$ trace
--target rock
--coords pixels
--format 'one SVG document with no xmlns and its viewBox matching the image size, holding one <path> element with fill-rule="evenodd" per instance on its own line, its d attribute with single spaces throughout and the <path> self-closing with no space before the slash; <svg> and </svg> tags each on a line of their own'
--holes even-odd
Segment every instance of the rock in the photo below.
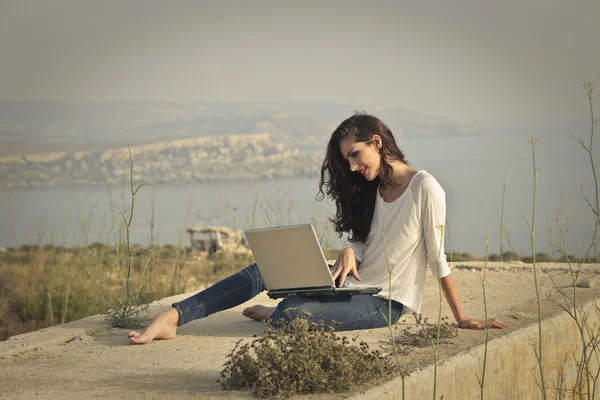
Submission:
<svg viewBox="0 0 600 400">
<path fill-rule="evenodd" d="M 515 319 L 517 320 L 530 319 L 537 318 L 537 315 L 532 313 L 521 312 L 517 312 L 511 316 Z"/>
<path fill-rule="evenodd" d="M 583 279 L 576 283 L 576 287 L 583 288 L 593 288 L 598 286 L 598 283 L 600 279 L 600 277 L 596 276 L 591 278 L 585 279 Z"/>
</svg>

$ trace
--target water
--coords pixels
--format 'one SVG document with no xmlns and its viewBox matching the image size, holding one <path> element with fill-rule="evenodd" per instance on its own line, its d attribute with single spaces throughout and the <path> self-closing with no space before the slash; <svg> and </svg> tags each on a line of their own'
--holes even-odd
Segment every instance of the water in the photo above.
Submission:
<svg viewBox="0 0 600 400">
<path fill-rule="evenodd" d="M 522 254 L 530 253 L 530 239 L 526 219 L 531 224 L 533 194 L 532 152 L 526 133 L 507 136 L 431 137 L 399 137 L 398 141 L 413 167 L 426 170 L 435 176 L 446 191 L 450 231 L 446 239 L 446 251 L 451 250 L 485 255 L 485 236 L 489 235 L 492 253 L 499 253 L 500 209 L 504 182 L 510 172 L 505 203 L 505 225 L 514 250 Z M 234 226 L 239 229 L 266 226 L 265 212 L 256 201 L 258 195 L 274 224 L 316 223 L 319 232 L 326 232 L 327 216 L 333 212 L 332 203 L 315 201 L 318 178 L 285 180 L 206 183 L 187 185 L 145 186 L 138 192 L 132 226 L 132 241 L 147 244 L 152 236 L 155 243 L 187 243 L 185 229 L 190 226 L 207 224 Z M 14 189 L 0 191 L 0 246 L 6 247 L 26 244 L 85 245 L 94 242 L 114 243 L 123 220 L 111 202 L 128 211 L 130 204 L 129 187 L 79 187 Z M 536 227 L 539 232 L 556 242 L 560 242 L 559 230 L 553 219 L 560 217 L 561 224 L 570 213 L 567 241 L 571 252 L 584 251 L 592 236 L 594 216 L 583 198 L 582 191 L 594 202 L 593 181 L 588 154 L 567 134 L 543 133 L 536 135 L 543 141 L 535 146 L 538 176 Z M 536 250 L 552 254 L 552 247 L 540 236 L 536 240 Z M 330 229 L 326 239 L 333 244 L 339 244 Z M 151 235 L 150 224 L 153 204 L 155 225 Z M 504 251 L 510 250 L 509 244 L 505 242 Z"/>
</svg>

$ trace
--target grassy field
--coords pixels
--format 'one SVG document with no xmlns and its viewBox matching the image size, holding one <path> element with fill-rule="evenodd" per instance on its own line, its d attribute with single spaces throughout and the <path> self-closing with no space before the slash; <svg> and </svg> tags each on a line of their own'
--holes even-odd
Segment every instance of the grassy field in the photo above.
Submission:
<svg viewBox="0 0 600 400">
<path fill-rule="evenodd" d="M 0 340 L 5 340 L 11 336 L 105 312 L 116 305 L 116 299 L 122 298 L 124 275 L 119 267 L 125 264 L 127 254 L 124 247 L 104 245 L 96 243 L 85 247 L 75 247 L 69 248 L 50 246 L 25 245 L 18 248 L 9 248 L 0 252 Z M 133 288 L 139 287 L 140 272 L 148 261 L 144 284 L 139 300 L 140 304 L 146 304 L 158 299 L 203 288 L 229 275 L 254 262 L 251 254 L 230 254 L 219 252 L 210 256 L 200 253 L 189 253 L 185 247 L 166 245 L 149 248 L 133 245 Z M 480 259 L 467 254 L 446 254 L 449 261 L 466 261 Z M 504 253 L 503 260 L 530 261 L 513 253 Z M 335 259 L 338 249 L 327 249 L 326 259 Z M 538 261 L 557 261 L 539 253 Z M 498 255 L 489 259 L 499 259 Z"/>
<path fill-rule="evenodd" d="M 0 252 L 0 340 L 5 340 L 11 336 L 105 312 L 118 304 L 118 299 L 123 297 L 124 274 L 121 268 L 126 263 L 127 254 L 124 248 L 95 243 L 87 247 L 66 248 L 62 247 L 25 245 L 18 248 L 9 248 Z M 189 253 L 186 248 L 168 245 L 145 248 L 133 245 L 133 272 L 132 287 L 138 288 L 140 272 L 148 262 L 144 283 L 139 300 L 139 304 L 146 304 L 158 299 L 203 288 L 233 273 L 254 262 L 251 253 L 227 253 L 219 252 L 209 256 L 205 253 Z M 327 250 L 327 258 L 334 258 L 338 250 Z"/>
<path fill-rule="evenodd" d="M 49 246 L 25 246 L 0 252 L 0 340 L 4 340 L 13 335 L 79 319 L 87 316 L 103 313 L 117 304 L 117 299 L 122 298 L 124 276 L 121 269 L 127 256 L 123 248 L 98 244 L 82 248 L 68 248 Z M 172 246 L 142 248 L 134 246 L 132 287 L 136 288 L 140 285 L 138 272 L 148 263 L 145 281 L 139 300 L 140 304 L 148 303 L 161 298 L 202 288 L 232 273 L 253 262 L 252 254 L 218 254 L 211 256 L 188 253 L 185 248 Z"/>
</svg>

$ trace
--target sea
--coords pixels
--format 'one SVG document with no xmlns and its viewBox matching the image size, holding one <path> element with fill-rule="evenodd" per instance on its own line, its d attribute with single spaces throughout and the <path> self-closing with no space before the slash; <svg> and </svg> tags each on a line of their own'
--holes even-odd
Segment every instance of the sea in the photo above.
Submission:
<svg viewBox="0 0 600 400">
<path fill-rule="evenodd" d="M 508 133 L 504 132 L 479 136 L 427 137 L 400 136 L 397 140 L 412 167 L 428 171 L 438 180 L 446 192 L 447 214 L 445 251 L 481 256 L 507 250 L 530 256 L 532 250 L 530 228 L 535 222 L 535 251 L 553 255 L 559 255 L 556 245 L 563 249 L 563 234 L 569 254 L 584 254 L 591 242 L 596 218 L 590 206 L 595 207 L 596 195 L 589 155 L 582 146 L 567 133 L 555 132 L 538 132 L 533 150 L 530 132 Z M 187 228 L 195 226 L 222 225 L 242 229 L 288 224 L 313 223 L 324 247 L 341 247 L 345 239 L 336 236 L 328 219 L 334 212 L 334 205 L 327 200 L 317 201 L 318 177 L 275 180 L 227 181 L 179 185 L 146 185 L 137 192 L 130 226 L 131 242 L 139 244 L 167 244 L 188 245 Z M 16 247 L 26 244 L 65 246 L 87 246 L 95 242 L 113 244 L 124 237 L 125 222 L 129 220 L 132 203 L 130 188 L 125 186 L 64 187 L 0 189 L 0 247 Z M 501 213 L 504 188 L 504 235 L 501 241 Z M 600 174 L 600 151 L 595 149 L 596 175 Z M 584 143 L 589 145 L 589 133 L 579 132 Z M 534 182 L 536 188 L 534 221 Z M 537 176 L 534 180 L 534 155 Z"/>
</svg>

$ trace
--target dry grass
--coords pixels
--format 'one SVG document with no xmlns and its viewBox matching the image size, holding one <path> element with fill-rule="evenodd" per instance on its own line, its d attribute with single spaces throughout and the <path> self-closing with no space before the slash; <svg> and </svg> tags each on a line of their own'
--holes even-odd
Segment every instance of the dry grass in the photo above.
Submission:
<svg viewBox="0 0 600 400">
<path fill-rule="evenodd" d="M 15 249 L 8 249 L 0 254 L 0 340 L 5 340 L 11 336 L 105 312 L 115 304 L 111 297 L 118 298 L 122 293 L 123 276 L 117 267 L 128 255 L 121 249 L 96 243 L 88 247 L 76 248 L 25 246 Z M 141 299 L 145 303 L 206 286 L 240 269 L 253 262 L 251 255 L 230 255 L 222 253 L 210 258 L 187 252 L 183 247 L 167 246 L 145 249 L 139 246 L 134 246 L 133 270 L 140 271 L 145 264 L 150 250 L 155 256 L 151 258 L 147 279 Z M 134 289 L 140 282 L 132 281 Z"/>
</svg>

